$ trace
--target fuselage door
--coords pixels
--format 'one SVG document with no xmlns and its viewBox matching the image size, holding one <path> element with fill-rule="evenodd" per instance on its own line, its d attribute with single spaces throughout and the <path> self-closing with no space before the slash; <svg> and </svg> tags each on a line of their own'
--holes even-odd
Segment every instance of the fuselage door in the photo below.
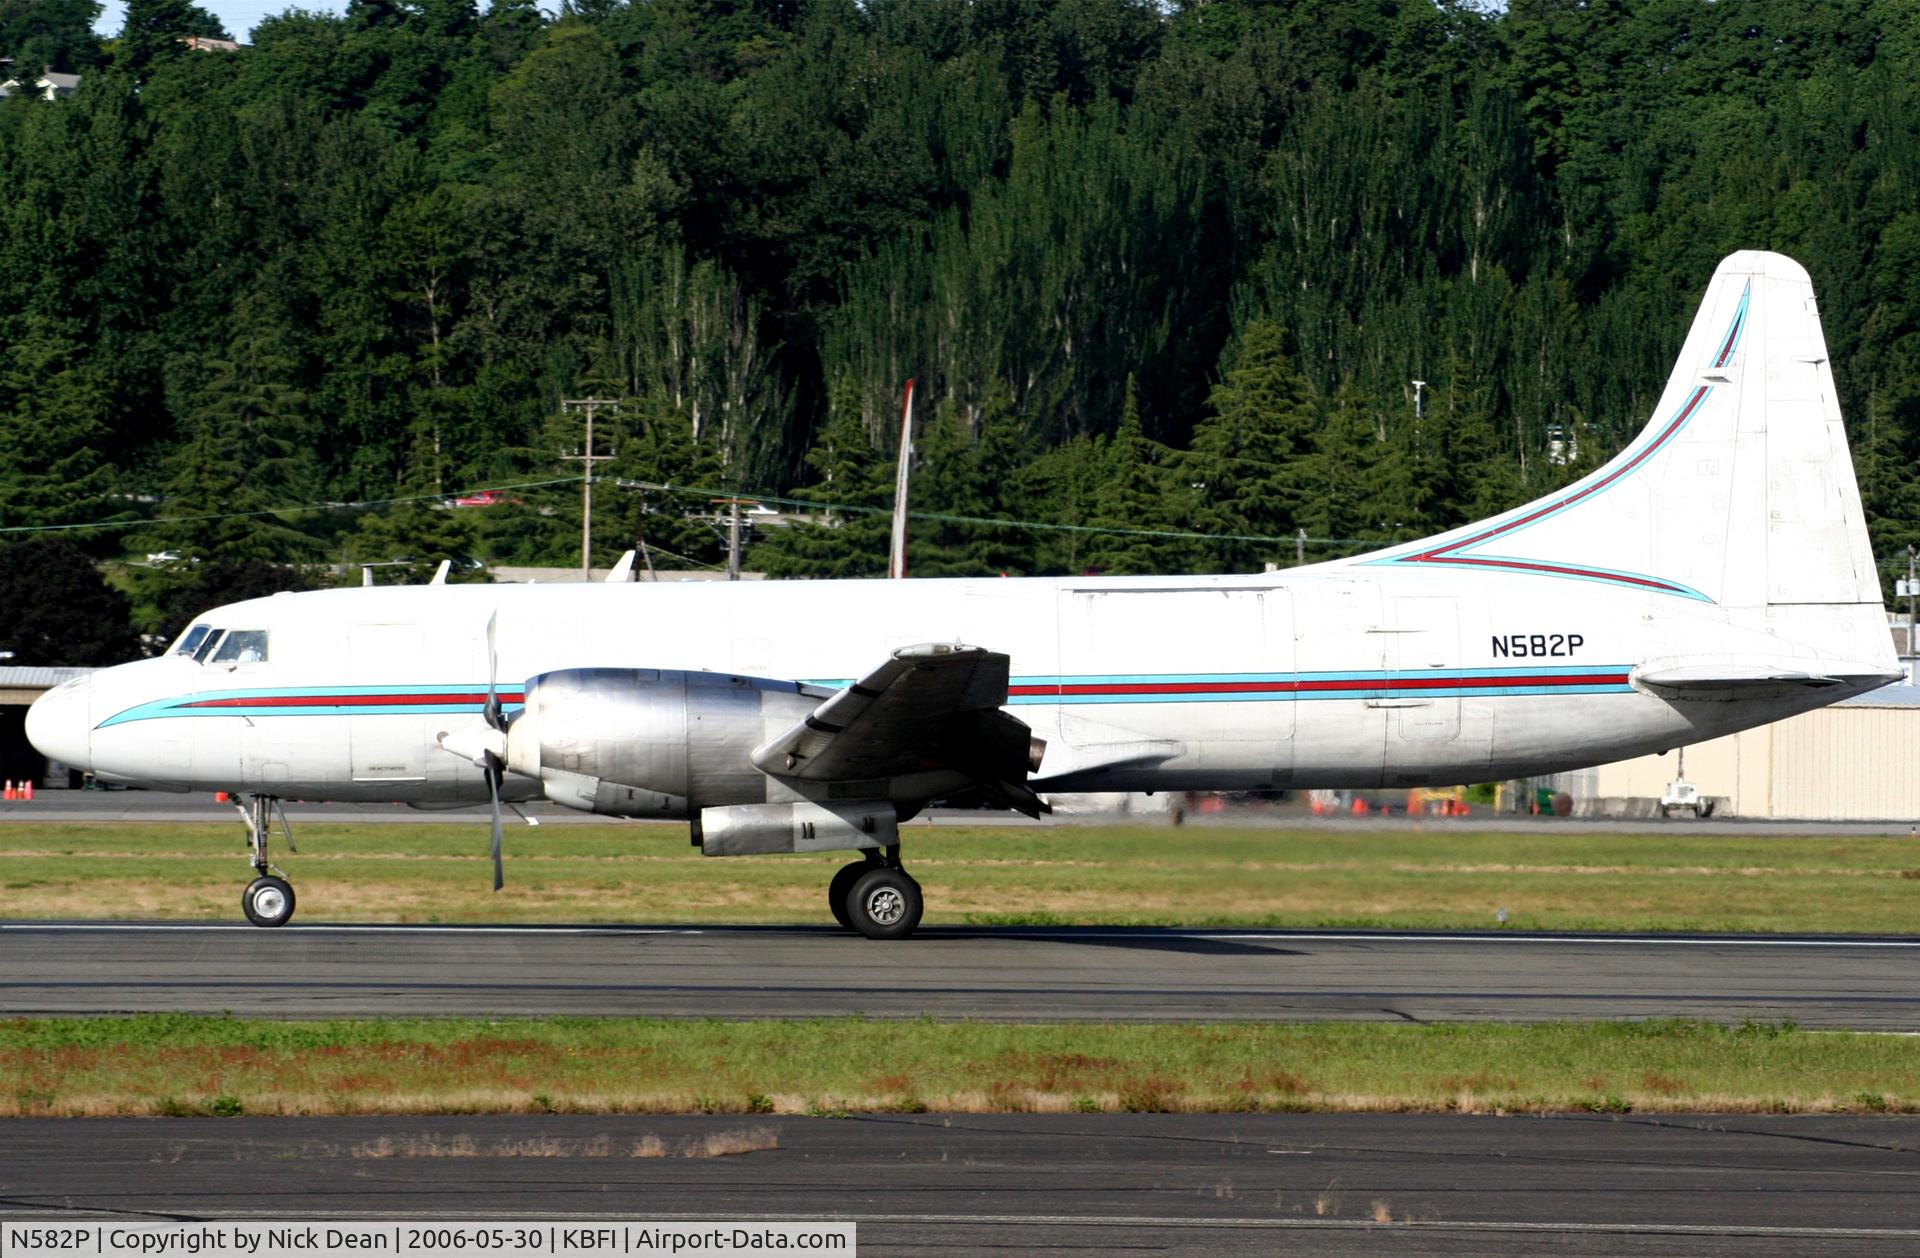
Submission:
<svg viewBox="0 0 1920 1258">
<path fill-rule="evenodd" d="M 1180 764 L 1245 772 L 1248 786 L 1265 786 L 1282 779 L 1290 768 L 1295 715 L 1294 631 L 1291 596 L 1285 589 L 1150 588 L 1064 590 L 1060 594 L 1060 730 L 1069 746 L 1093 747 L 1142 738 L 1177 740 L 1184 748 Z"/>
<path fill-rule="evenodd" d="M 1460 698 L 1442 684 L 1452 671 L 1457 673 L 1461 659 L 1458 599 L 1451 597 L 1419 596 L 1391 598 L 1392 636 L 1397 658 L 1392 671 L 1391 703 L 1395 710 L 1389 727 L 1402 742 L 1434 742 L 1452 740 L 1460 734 Z"/>
</svg>

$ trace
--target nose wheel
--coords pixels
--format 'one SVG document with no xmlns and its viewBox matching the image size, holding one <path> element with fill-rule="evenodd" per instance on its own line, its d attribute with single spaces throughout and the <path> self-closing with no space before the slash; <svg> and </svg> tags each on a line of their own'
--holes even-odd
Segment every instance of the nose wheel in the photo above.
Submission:
<svg viewBox="0 0 1920 1258">
<path fill-rule="evenodd" d="M 292 917 L 295 906 L 295 896 L 291 885 L 284 879 L 271 875 L 263 875 L 253 880 L 244 891 L 242 901 L 243 911 L 252 924 L 262 927 L 279 927 Z"/>
<path fill-rule="evenodd" d="M 275 871 L 268 858 L 268 841 L 274 816 L 278 814 L 281 829 L 290 850 L 296 851 L 289 826 L 277 798 L 254 795 L 243 805 L 236 804 L 247 826 L 252 865 L 257 875 L 244 891 L 241 904 L 244 914 L 254 926 L 277 927 L 285 924 L 293 915 L 296 901 L 293 889 L 285 878 Z"/>
<path fill-rule="evenodd" d="M 918 927 L 925 906 L 921 887 L 898 863 L 898 847 L 892 847 L 883 859 L 877 852 L 840 869 L 829 885 L 829 903 L 836 921 L 870 939 L 887 940 L 907 938 Z"/>
</svg>

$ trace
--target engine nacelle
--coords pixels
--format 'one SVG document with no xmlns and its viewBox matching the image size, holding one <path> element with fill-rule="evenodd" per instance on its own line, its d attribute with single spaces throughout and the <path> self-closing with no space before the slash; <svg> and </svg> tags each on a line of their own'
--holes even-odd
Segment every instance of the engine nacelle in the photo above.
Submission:
<svg viewBox="0 0 1920 1258">
<path fill-rule="evenodd" d="M 749 762 L 750 751 L 809 714 L 831 691 L 781 681 L 702 671 L 593 668 L 561 670 L 534 677 L 525 684 L 525 708 L 512 720 L 507 739 L 507 766 L 512 772 L 541 781 L 548 799 L 572 808 L 611 816 L 688 819 L 704 808 L 767 802 L 772 781 Z"/>
<path fill-rule="evenodd" d="M 805 801 L 707 808 L 700 813 L 698 835 L 703 855 L 725 856 L 888 848 L 899 845 L 897 808 L 883 801 L 820 804 Z"/>
</svg>

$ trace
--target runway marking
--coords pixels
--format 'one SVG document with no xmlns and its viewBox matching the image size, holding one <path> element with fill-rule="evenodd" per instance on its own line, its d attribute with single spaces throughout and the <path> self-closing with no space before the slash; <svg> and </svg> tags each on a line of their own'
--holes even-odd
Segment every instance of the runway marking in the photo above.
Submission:
<svg viewBox="0 0 1920 1258">
<path fill-rule="evenodd" d="M 843 1212 L 796 1213 L 582 1212 L 465 1210 L 412 1212 L 367 1210 L 329 1211 L 298 1207 L 294 1212 L 303 1219 L 408 1220 L 459 1221 L 501 1219 L 540 1221 L 710 1222 L 720 1220 L 760 1223 L 853 1222 L 862 1225 L 942 1225 L 1239 1230 L 1406 1230 L 1541 1234 L 1557 1233 L 1886 1240 L 1920 1238 L 1920 1228 L 1666 1223 L 1450 1220 L 1424 1219 L 1377 1222 L 1369 1219 L 1273 1218 L 1218 1216 L 1117 1216 L 1037 1214 L 861 1213 Z M 182 1209 L 176 1215 L 193 1219 L 282 1219 L 287 1211 Z M 76 1213 L 136 1216 L 145 1212 L 98 1207 L 22 1206 L 21 1211 L 44 1210 L 67 1218 Z M 17 1211 L 3 1211 L 0 1218 L 25 1217 Z"/>
</svg>

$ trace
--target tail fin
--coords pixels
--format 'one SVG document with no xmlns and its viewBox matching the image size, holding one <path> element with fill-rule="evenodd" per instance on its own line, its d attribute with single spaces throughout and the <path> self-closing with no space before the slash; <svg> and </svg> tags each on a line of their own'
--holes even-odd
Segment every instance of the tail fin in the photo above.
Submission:
<svg viewBox="0 0 1920 1258">
<path fill-rule="evenodd" d="M 1880 590 L 1809 276 L 1799 264 L 1777 253 L 1739 252 L 1720 263 L 1649 425 L 1618 457 L 1572 486 L 1490 520 L 1366 558 L 1360 562 L 1555 576 L 1734 607 L 1809 604 L 1881 604 Z"/>
</svg>

